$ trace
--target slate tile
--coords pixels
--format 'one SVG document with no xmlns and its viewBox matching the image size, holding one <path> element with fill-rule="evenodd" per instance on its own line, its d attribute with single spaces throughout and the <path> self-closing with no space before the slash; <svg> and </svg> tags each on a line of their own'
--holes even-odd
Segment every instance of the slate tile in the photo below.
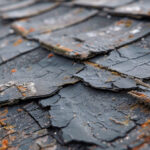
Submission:
<svg viewBox="0 0 150 150">
<path fill-rule="evenodd" d="M 91 61 L 108 68 L 127 75 L 143 79 L 148 78 L 150 77 L 149 75 L 150 71 L 149 66 L 149 47 L 150 49 L 149 42 L 150 38 L 148 35 L 148 37 L 130 45 L 123 47 L 117 50 L 111 52 L 107 55 L 103 56 L 99 56 L 91 60 Z"/>
<path fill-rule="evenodd" d="M 12 24 L 13 28 L 19 32 L 23 35 L 28 37 L 30 35 L 44 33 L 49 32 L 60 29 L 76 24 L 85 20 L 97 14 L 97 10 L 90 10 L 82 8 L 75 8 L 71 9 L 66 7 L 60 7 L 52 11 L 37 17 L 29 19 L 30 20 L 24 21 L 18 21 Z M 27 30 L 28 32 L 32 27 L 35 30 L 32 32 L 27 34 Z"/>
<path fill-rule="evenodd" d="M 120 6 L 125 5 L 134 1 L 135 0 L 126 0 L 122 1 L 118 0 L 112 0 L 111 2 L 108 0 L 91 0 L 93 1 L 87 0 L 75 0 L 73 3 L 77 5 L 84 6 L 94 7 L 99 8 L 114 8 Z"/>
<path fill-rule="evenodd" d="M 107 147 L 106 142 L 104 145 L 103 141 L 110 141 L 114 140 L 119 137 L 124 137 L 131 129 L 135 127 L 135 123 L 127 117 L 130 113 L 129 111 L 124 111 L 123 107 L 128 106 L 129 108 L 129 104 L 134 103 L 133 99 L 125 94 L 109 92 L 97 90 L 90 88 L 78 83 L 78 84 L 64 88 L 58 93 L 58 97 L 54 96 L 54 101 L 52 96 L 46 100 L 46 104 L 44 99 L 40 101 L 40 104 L 45 107 L 46 106 L 51 106 L 50 113 L 52 126 L 62 128 L 62 136 L 65 143 L 72 141 L 79 141 L 98 144 L 102 146 Z M 118 108 L 121 107 L 123 108 Z"/>
<path fill-rule="evenodd" d="M 123 6 L 119 6 L 121 7 L 116 8 L 113 10 L 108 10 L 108 12 L 109 12 L 120 15 L 126 15 L 135 17 L 139 18 L 140 17 L 145 17 L 149 18 L 150 16 L 150 1 L 148 0 L 139 0 L 141 1 L 136 1 L 130 4 Z"/>
<path fill-rule="evenodd" d="M 32 6 L 26 7 L 27 8 L 22 8 L 15 10 L 4 12 L 1 14 L 2 19 L 18 19 L 28 17 L 34 16 L 47 11 L 52 9 L 56 7 L 57 5 L 58 7 L 58 3 L 50 3 L 46 2 L 48 3 L 44 2 L 46 3 L 38 3 Z"/>
<path fill-rule="evenodd" d="M 24 39 L 20 36 L 14 35 L 9 35 L 11 36 L 7 36 L 7 37 L 0 40 L 0 49 L 1 47 L 0 56 L 2 61 L 1 63 L 7 62 L 8 61 L 24 53 L 31 51 L 36 48 L 39 47 L 39 44 L 35 42 L 31 41 L 28 41 Z"/>
<path fill-rule="evenodd" d="M 50 34 L 44 34 L 36 37 L 37 40 L 45 47 L 61 55 L 72 58 L 81 59 L 81 60 L 89 58 L 94 56 L 98 54 L 103 54 L 125 45 L 126 45 L 135 41 L 141 38 L 149 33 L 149 28 L 150 24 L 145 22 L 142 22 L 134 20 L 127 19 L 123 19 L 114 23 L 109 26 L 91 31 L 79 34 L 71 38 L 68 36 L 64 36 L 61 38 L 57 36 L 55 37 L 51 37 Z"/>
<path fill-rule="evenodd" d="M 36 98 L 45 97 L 49 95 L 51 95 L 58 91 L 61 87 L 68 84 L 73 84 L 75 83 L 79 80 L 71 77 L 83 68 L 83 65 L 74 63 L 73 61 L 55 55 L 54 57 L 48 58 L 48 56 L 38 62 L 34 64 L 29 65 L 27 68 L 23 67 L 17 70 L 13 73 L 8 72 L 3 74 L 6 74 L 0 78 L 4 78 L 1 82 L 1 97 L 0 99 L 2 103 L 9 102 L 9 103 L 13 103 L 16 101 L 21 100 L 25 100 L 31 98 Z M 15 88 L 18 94 L 12 97 L 13 93 L 13 90 L 12 92 L 8 91 Z"/>
<path fill-rule="evenodd" d="M 8 5 L 1 6 L 0 4 L 0 12 L 8 11 L 20 8 L 26 7 L 31 5 L 35 3 L 37 0 L 26 0 L 22 1 L 18 1 L 15 3 L 9 4 L 8 2 Z"/>
</svg>

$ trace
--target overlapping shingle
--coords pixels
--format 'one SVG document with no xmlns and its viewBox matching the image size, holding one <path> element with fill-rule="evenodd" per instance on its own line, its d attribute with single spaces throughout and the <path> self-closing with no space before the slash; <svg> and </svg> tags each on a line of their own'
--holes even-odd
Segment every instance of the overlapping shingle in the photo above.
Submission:
<svg viewBox="0 0 150 150">
<path fill-rule="evenodd" d="M 77 82 L 78 80 L 74 78 L 72 78 L 72 76 L 83 68 L 83 65 L 77 64 L 70 60 L 57 56 L 53 56 L 50 58 L 48 58 L 49 56 L 46 57 L 35 64 L 32 64 L 27 67 L 22 67 L 15 70 L 16 71 L 10 70 L 9 72 L 5 72 L 1 77 L 2 81 L 1 80 L 0 91 L 1 92 L 0 99 L 0 103 L 2 104 L 13 103 L 19 100 L 23 100 L 31 98 L 36 98 L 45 97 L 53 94 L 59 90 L 62 86 L 69 84 L 73 84 Z"/>
<path fill-rule="evenodd" d="M 114 16 L 110 16 L 106 11 L 113 13 L 121 8 L 132 6 L 132 11 L 136 3 L 137 9 L 143 7 L 145 10 L 128 13 L 137 17 L 142 16 L 148 16 L 149 2 L 145 0 L 137 1 L 129 0 L 121 1 L 117 0 L 107 1 L 109 0 L 92 1 L 76 0 L 70 3 L 66 1 L 56 8 L 58 0 L 49 1 L 45 0 L 29 1 L 8 0 L 4 1 L 0 0 L 0 11 L 5 12 L 1 15 L 8 14 L 7 19 L 22 19 L 18 21 L 10 22 L 13 20 L 2 20 L 0 27 L 1 34 L 0 37 L 0 107 L 4 105 L 10 105 L 6 111 L 0 108 L 0 144 L 0 149 L 9 149 L 30 150 L 50 149 L 93 150 L 102 149 L 107 150 L 114 149 L 123 150 L 130 149 L 132 150 L 149 149 L 150 123 L 149 119 L 150 115 L 148 107 L 150 103 L 149 66 L 149 36 L 145 36 L 150 33 L 150 23 L 146 20 L 136 20 Z M 13 27 L 22 37 L 14 34 L 10 27 L 11 22 Z M 86 61 L 81 60 L 86 59 L 95 56 L 97 57 Z M 39 46 L 45 46 L 49 51 Z M 56 56 L 52 51 L 62 56 Z M 105 9 L 95 9 L 92 7 L 103 8 Z M 52 4 L 50 7 L 45 4 Z M 71 58 L 71 59 L 64 58 L 63 56 Z M 119 12 L 120 17 L 123 14 Z M 81 61 L 73 60 L 75 58 Z M 13 104 L 19 102 L 19 105 Z M 81 5 L 89 7 L 81 7 Z M 23 18 L 28 17 L 28 19 Z"/>
<path fill-rule="evenodd" d="M 56 127 L 62 128 L 62 136 L 65 142 L 69 142 L 73 140 L 78 141 L 90 142 L 93 143 L 108 147 L 106 143 L 105 145 L 102 141 L 111 141 L 116 139 L 116 138 L 125 136 L 125 134 L 135 126 L 134 122 L 128 118 L 129 112 L 127 112 L 123 109 L 118 109 L 125 106 L 125 105 L 133 102 L 132 98 L 120 93 L 115 93 L 97 90 L 84 86 L 79 83 L 73 86 L 69 86 L 63 89 L 55 96 L 45 100 L 40 101 L 40 103 L 43 107 L 47 106 L 51 106 L 50 114 L 51 116 L 52 125 Z"/>
<path fill-rule="evenodd" d="M 54 8 L 59 5 L 57 4 L 59 3 L 44 2 L 46 3 L 38 3 L 29 7 L 23 8 L 22 8 L 15 10 L 4 12 L 0 15 L 3 19 L 18 19 L 22 18 L 29 17 L 40 14 L 41 13 L 45 12 Z"/>
<path fill-rule="evenodd" d="M 31 41 L 28 41 L 19 36 L 15 35 L 11 35 L 9 36 L 8 36 L 0 40 L 0 64 L 1 64 L 10 60 L 20 55 L 28 52 L 33 50 L 38 47 L 39 47 L 39 44 L 35 42 Z"/>
<path fill-rule="evenodd" d="M 95 57 L 92 61 L 100 65 L 104 66 L 108 68 L 119 72 L 127 75 L 143 79 L 148 78 L 150 77 L 149 57 L 150 57 L 150 48 L 149 44 L 150 38 L 148 35 L 148 37 L 138 42 L 124 47 L 114 51 L 105 56 L 100 56 L 96 58 Z"/>
<path fill-rule="evenodd" d="M 86 59 L 94 56 L 98 54 L 103 54 L 122 46 L 123 46 L 137 40 L 146 35 L 150 32 L 149 28 L 150 24 L 146 22 L 142 22 L 134 20 L 127 19 L 123 19 L 121 20 L 116 22 L 111 25 L 104 28 L 97 29 L 93 31 L 85 32 L 82 33 L 74 36 L 70 38 L 69 36 L 64 36 L 60 38 L 59 36 L 54 37 L 49 34 L 38 35 L 35 39 L 40 41 L 39 42 L 47 48 L 50 49 L 56 53 L 72 58 L 82 59 Z"/>
<path fill-rule="evenodd" d="M 0 4 L 0 12 L 8 11 L 20 8 L 26 7 L 31 5 L 35 3 L 37 0 L 25 0 L 23 1 L 19 1 L 15 3 L 12 4 L 8 3 L 7 5 L 1 6 Z"/>
<path fill-rule="evenodd" d="M 85 63 L 87 64 L 85 69 L 81 71 L 77 74 L 75 76 L 80 78 L 81 79 L 87 84 L 97 89 L 110 90 L 114 91 L 123 90 L 128 90 L 137 88 L 137 86 L 136 81 L 128 77 L 124 77 L 119 74 L 115 72 L 112 72 L 103 68 L 102 68 L 96 64 L 88 62 Z"/>
<path fill-rule="evenodd" d="M 124 14 L 125 15 L 133 16 L 138 18 L 139 17 L 148 17 L 149 19 L 150 15 L 150 1 L 148 0 L 139 0 L 137 1 L 136 1 L 133 3 L 123 6 L 116 8 L 113 10 L 109 10 L 109 12 L 111 12 L 115 14 L 122 15 Z"/>
<path fill-rule="evenodd" d="M 96 15 L 97 11 L 95 10 L 90 10 L 82 8 L 76 8 L 72 9 L 65 7 L 61 7 L 54 10 L 52 11 L 44 14 L 40 16 L 33 18 L 30 19 L 26 21 L 20 21 L 16 22 L 13 24 L 13 28 L 22 34 L 22 35 L 27 36 L 50 32 L 70 26 L 78 23 L 88 19 L 89 18 L 95 15 Z M 27 31 L 31 28 L 35 29 L 34 30 L 34 31 L 28 34 L 27 35 Z"/>
<path fill-rule="evenodd" d="M 110 0 L 91 0 L 93 1 L 89 0 L 75 0 L 73 3 L 77 5 L 83 6 L 87 6 L 99 8 L 104 8 L 105 7 L 109 8 L 113 8 L 123 5 L 133 2 L 135 0 L 122 0 L 124 1 L 116 0 L 111 0 L 111 3 Z"/>
</svg>

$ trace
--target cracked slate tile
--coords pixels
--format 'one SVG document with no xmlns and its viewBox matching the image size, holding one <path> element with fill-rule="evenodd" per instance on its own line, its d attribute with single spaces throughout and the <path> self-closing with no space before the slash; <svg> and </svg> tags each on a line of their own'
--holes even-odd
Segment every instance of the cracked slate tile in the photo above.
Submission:
<svg viewBox="0 0 150 150">
<path fill-rule="evenodd" d="M 119 74 L 118 74 L 114 72 L 109 71 L 103 68 L 102 68 L 96 64 L 88 62 L 85 62 L 86 66 L 86 68 L 85 68 L 74 76 L 78 77 L 84 81 L 82 82 L 84 82 L 92 87 L 97 88 L 95 89 L 100 89 L 116 91 L 123 90 L 128 90 L 137 88 L 137 86 L 136 81 L 128 77 L 124 77 Z"/>
<path fill-rule="evenodd" d="M 61 38 L 58 36 L 52 36 L 51 38 L 50 34 L 44 34 L 40 35 L 35 38 L 37 40 L 45 47 L 53 51 L 58 54 L 63 55 L 67 57 L 79 59 L 83 60 L 94 56 L 98 54 L 103 54 L 116 49 L 117 48 L 126 45 L 135 41 L 141 38 L 149 33 L 150 31 L 149 26 L 150 28 L 150 24 L 146 22 L 143 22 L 134 20 L 126 19 L 122 19 L 106 27 L 94 30 L 95 31 L 84 32 L 80 34 L 76 35 L 71 38 L 69 37 L 71 36 L 64 36 Z"/>
<path fill-rule="evenodd" d="M 35 121 L 36 120 L 38 124 L 39 124 L 41 128 L 46 128 L 50 127 L 50 117 L 48 111 L 40 108 L 39 105 L 35 104 L 37 103 L 31 102 L 33 103 L 30 103 L 24 106 L 23 109 L 25 109 L 25 111 L 29 113 L 32 117 L 32 119 L 33 117 Z"/>
<path fill-rule="evenodd" d="M 2 6 L 0 4 L 0 12 L 8 11 L 20 8 L 26 7 L 31 5 L 35 3 L 37 0 L 25 0 L 23 1 L 19 1 L 15 3 L 10 4 Z"/>
<path fill-rule="evenodd" d="M 73 4 L 82 6 L 86 6 L 100 8 L 114 8 L 120 6 L 125 5 L 134 1 L 135 0 L 126 0 L 122 1 L 118 0 L 111 0 L 111 3 L 110 0 L 91 0 L 93 1 L 89 0 L 75 0 L 73 3 Z"/>
<path fill-rule="evenodd" d="M 8 142 L 8 149 L 27 150 L 29 149 L 34 150 L 39 150 L 41 146 L 44 150 L 47 150 L 43 148 L 46 147 L 56 148 L 57 146 L 56 140 L 52 138 L 49 134 L 49 131 L 46 129 L 41 129 L 40 127 L 32 117 L 25 112 L 22 108 L 23 105 L 16 105 L 6 108 L 0 108 L 0 142 L 1 140 L 0 145 L 3 140 L 7 140 Z M 1 145 L 0 147 L 1 149 Z"/>
<path fill-rule="evenodd" d="M 122 15 L 125 15 L 139 17 L 150 17 L 150 1 L 148 0 L 140 0 L 138 1 L 134 1 L 136 2 L 123 6 L 121 6 L 117 8 L 110 10 L 108 10 L 108 12 L 120 15 L 124 14 Z"/>
<path fill-rule="evenodd" d="M 150 46 L 149 44 L 150 38 L 149 36 L 137 42 L 130 45 L 128 45 L 117 50 L 115 50 L 104 56 L 99 56 L 95 58 L 91 59 L 91 61 L 95 63 L 108 68 L 115 71 L 125 74 L 129 76 L 136 77 L 142 79 L 146 79 L 150 77 L 150 66 L 149 68 L 150 63 L 149 59 L 150 55 L 150 51 L 149 50 Z"/>
<path fill-rule="evenodd" d="M 29 35 L 38 34 L 49 32 L 67 27 L 78 23 L 88 19 L 89 18 L 95 15 L 99 11 L 95 10 L 90 10 L 83 8 L 71 8 L 73 9 L 62 7 L 60 7 L 50 12 L 43 14 L 43 15 L 32 18 L 26 21 L 18 21 L 14 23 L 12 25 L 15 30 L 19 32 L 23 35 L 28 37 Z M 32 29 L 33 27 L 34 31 L 30 33 L 27 33 L 28 29 L 29 31 L 31 27 Z"/>
<path fill-rule="evenodd" d="M 118 141 L 113 142 L 113 145 L 116 150 L 117 146 L 118 148 L 120 147 L 124 147 L 124 149 L 140 150 L 144 150 L 142 149 L 148 150 L 149 148 L 150 141 L 149 143 L 150 132 L 149 128 L 150 126 L 149 119 L 146 119 L 145 122 L 144 122 L 138 126 L 127 135 L 126 138 L 117 140 Z"/>
<path fill-rule="evenodd" d="M 32 6 L 26 7 L 27 8 L 22 8 L 10 11 L 3 12 L 1 15 L 1 18 L 4 19 L 17 19 L 29 17 L 37 15 L 45 12 L 54 8 L 58 6 L 58 3 L 44 2 L 46 3 L 38 3 Z"/>
<path fill-rule="evenodd" d="M 83 68 L 83 65 L 75 63 L 72 61 L 68 59 L 58 56 L 54 55 L 53 57 L 49 58 L 48 57 L 48 53 L 45 58 L 34 64 L 31 64 L 27 67 L 22 67 L 14 72 L 10 72 L 12 71 L 10 70 L 7 72 L 3 72 L 4 75 L 1 76 L 1 83 L 0 88 L 1 86 L 0 101 L 1 105 L 10 104 L 18 101 L 19 100 L 25 100 L 31 98 L 36 98 L 45 97 L 49 95 L 51 95 L 58 91 L 62 86 L 69 84 L 73 84 L 79 81 L 77 80 L 79 79 L 72 78 L 72 76 Z"/>
<path fill-rule="evenodd" d="M 106 91 L 102 91 L 90 88 L 78 83 L 78 84 L 64 88 L 56 95 L 47 99 L 42 99 L 39 103 L 42 107 L 46 107 L 50 106 L 51 124 L 55 127 L 61 128 L 62 132 L 62 137 L 65 143 L 72 141 L 80 141 L 90 143 L 94 143 L 105 147 L 107 144 L 102 141 L 108 142 L 112 141 L 120 137 L 124 137 L 130 130 L 135 127 L 135 123 L 130 119 L 131 111 L 127 110 L 123 108 L 135 103 L 136 100 L 134 100 L 126 94 L 120 93 L 115 93 Z"/>
<path fill-rule="evenodd" d="M 24 39 L 20 36 L 14 35 L 10 35 L 0 40 L 0 64 L 1 64 L 10 60 L 22 54 L 33 50 L 38 47 L 39 47 L 39 44 L 33 41 L 28 41 Z"/>
</svg>

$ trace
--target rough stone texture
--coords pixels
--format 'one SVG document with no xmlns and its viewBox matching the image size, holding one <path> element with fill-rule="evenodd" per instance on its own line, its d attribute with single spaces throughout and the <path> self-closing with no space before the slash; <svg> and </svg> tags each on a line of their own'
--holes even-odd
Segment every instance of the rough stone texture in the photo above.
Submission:
<svg viewBox="0 0 150 150">
<path fill-rule="evenodd" d="M 76 24 L 85 20 L 86 20 L 91 17 L 97 14 L 97 10 L 90 10 L 82 8 L 77 8 L 71 9 L 66 7 L 61 7 L 51 12 L 45 14 L 38 17 L 32 18 L 26 21 L 20 21 L 16 22 L 13 24 L 13 28 L 22 34 L 22 35 L 27 36 L 49 32 L 70 26 L 74 24 Z M 28 34 L 25 32 L 28 31 L 32 28 L 34 29 L 34 31 Z"/>
<path fill-rule="evenodd" d="M 91 61 L 103 66 L 108 67 L 108 68 L 119 72 L 127 75 L 143 79 L 148 78 L 150 77 L 150 66 L 149 68 L 150 62 L 149 58 L 150 56 L 150 47 L 149 43 L 150 41 L 150 37 L 148 36 L 147 38 L 143 39 L 142 40 L 130 45 L 124 47 L 114 51 L 105 56 L 99 56 L 91 60 Z"/>
<path fill-rule="evenodd" d="M 6 12 L 3 12 L 1 15 L 2 18 L 5 19 L 16 19 L 28 17 L 34 16 L 39 14 L 45 12 L 54 8 L 59 4 L 57 3 L 50 3 L 46 2 L 48 3 L 44 2 L 46 3 L 38 3 L 32 6 L 30 6 L 26 8 L 21 8 L 19 9 Z"/>
<path fill-rule="evenodd" d="M 113 10 L 109 10 L 107 11 L 113 13 L 117 14 L 122 15 L 122 14 L 136 17 L 148 17 L 149 19 L 150 15 L 150 1 L 148 0 L 141 0 L 137 1 L 134 1 L 136 2 L 123 6 L 119 7 Z"/>
<path fill-rule="evenodd" d="M 133 2 L 135 0 L 126 0 L 122 1 L 118 0 L 111 0 L 111 3 L 110 0 L 91 0 L 93 1 L 89 0 L 75 0 L 73 3 L 77 5 L 83 6 L 87 6 L 99 8 L 103 8 L 104 7 L 109 8 L 113 8 L 123 5 Z"/>
<path fill-rule="evenodd" d="M 0 64 L 1 64 L 10 60 L 20 55 L 28 52 L 33 50 L 38 47 L 39 47 L 39 44 L 35 42 L 31 41 L 28 41 L 19 36 L 15 35 L 10 35 L 0 40 Z"/>
<path fill-rule="evenodd" d="M 0 143 L 7 140 L 8 142 L 8 146 L 6 147 L 7 149 L 20 150 L 39 150 L 42 148 L 43 150 L 47 150 L 49 149 L 53 150 L 58 148 L 58 150 L 60 146 L 56 142 L 56 140 L 51 137 L 47 129 L 42 129 L 32 117 L 22 109 L 22 104 L 21 106 L 15 105 L 17 106 L 13 106 L 6 108 L 0 108 L 0 140 L 1 142 Z M 2 150 L 1 144 L 0 147 Z"/>
<path fill-rule="evenodd" d="M 96 30 L 83 33 L 76 35 L 71 38 L 68 36 L 64 36 L 61 38 L 58 36 L 54 37 L 52 36 L 51 38 L 50 34 L 44 34 L 36 37 L 36 39 L 38 39 L 42 45 L 49 49 L 50 49 L 56 53 L 72 58 L 81 59 L 86 59 L 94 56 L 97 54 L 102 54 L 110 51 L 122 46 L 130 43 L 139 39 L 145 35 L 147 35 L 150 31 L 149 27 L 150 25 L 149 23 L 143 22 L 127 19 L 123 19 L 119 21 L 108 26 L 104 28 L 96 29 Z"/>
<path fill-rule="evenodd" d="M 35 119 L 41 128 L 46 128 L 50 127 L 50 117 L 47 110 L 41 109 L 37 104 L 32 102 L 33 103 L 30 103 L 24 106 L 23 109 L 25 109 L 25 111 L 29 113 L 32 117 L 33 119 L 34 117 L 34 121 Z"/>
<path fill-rule="evenodd" d="M 34 98 L 39 97 L 37 98 L 44 97 L 54 94 L 57 91 L 64 85 L 76 83 L 78 80 L 74 78 L 72 78 L 73 74 L 74 74 L 80 71 L 83 67 L 83 65 L 77 64 L 70 60 L 63 58 L 59 56 L 53 56 L 53 54 L 49 54 L 51 55 L 51 58 L 48 54 L 45 58 L 34 64 L 32 64 L 27 67 L 23 67 L 17 70 L 15 67 L 15 71 L 11 70 L 8 72 L 3 72 L 1 78 L 2 79 L 0 83 L 1 83 L 0 87 L 1 91 L 0 96 L 0 103 L 4 103 L 4 104 L 17 102 L 15 101 L 19 100 L 23 100 L 31 98 Z"/>
<path fill-rule="evenodd" d="M 150 26 L 148 20 L 134 20 L 108 15 L 104 10 L 74 6 L 67 1 L 56 8 L 49 11 L 31 16 L 27 19 L 21 18 L 20 21 L 13 20 L 13 27 L 17 24 L 21 25 L 16 30 L 30 41 L 28 41 L 13 33 L 10 29 L 11 20 L 0 20 L 0 85 L 0 150 L 61 150 L 150 150 L 150 112 L 149 108 L 150 104 L 149 56 L 150 38 L 144 35 L 149 34 Z M 18 15 L 24 10 L 26 14 L 31 7 L 32 1 L 6 0 L 0 0 L 0 9 L 7 12 L 12 12 L 16 11 Z M 36 40 L 42 45 L 53 51 L 56 45 L 56 53 L 72 58 L 86 59 L 95 55 L 102 54 L 93 59 L 86 61 L 77 61 L 58 56 L 43 48 L 30 40 Z M 116 7 L 113 0 L 101 7 Z M 42 7 L 48 0 L 38 0 L 38 5 Z M 117 5 L 120 3 L 126 3 L 128 1 L 117 1 Z M 28 3 L 31 6 L 23 7 Z M 136 39 L 142 38 L 141 41 Z M 9 106 L 4 107 L 7 103 Z M 94 4 L 94 1 L 89 2 Z M 81 80 L 80 83 L 75 83 Z M 142 10 L 147 11 L 148 9 Z"/>
<path fill-rule="evenodd" d="M 73 86 L 69 86 L 63 89 L 55 96 L 45 100 L 40 101 L 40 103 L 43 107 L 47 106 L 51 106 L 50 112 L 52 125 L 56 127 L 62 128 L 62 136 L 65 142 L 69 142 L 73 140 L 77 141 L 81 141 L 94 143 L 103 146 L 107 146 L 107 144 L 101 141 L 112 141 L 120 137 L 124 137 L 131 129 L 135 127 L 135 124 L 129 116 L 132 113 L 123 109 L 118 109 L 130 105 L 128 104 L 134 103 L 133 99 L 125 94 L 108 92 L 96 90 L 86 87 L 79 83 Z"/>
<path fill-rule="evenodd" d="M 88 64 L 88 61 L 86 67 L 86 68 L 74 76 L 78 77 L 83 80 L 86 84 L 91 86 L 97 89 L 102 89 L 115 91 L 122 90 L 126 90 L 138 88 L 137 87 L 136 81 L 127 77 L 123 77 L 120 75 L 114 72 L 109 71 L 105 69 L 100 68 L 97 64 Z"/>
</svg>

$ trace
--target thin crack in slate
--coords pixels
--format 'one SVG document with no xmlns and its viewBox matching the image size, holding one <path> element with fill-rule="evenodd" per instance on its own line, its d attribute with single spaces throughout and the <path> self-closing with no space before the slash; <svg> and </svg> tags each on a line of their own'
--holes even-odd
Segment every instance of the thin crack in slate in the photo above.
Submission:
<svg viewBox="0 0 150 150">
<path fill-rule="evenodd" d="M 136 81 L 133 81 L 135 80 L 128 77 L 124 77 L 114 72 L 109 71 L 105 69 L 100 68 L 97 64 L 93 64 L 89 62 L 85 62 L 87 63 L 86 68 L 82 71 L 81 71 L 74 76 L 81 78 L 79 79 L 81 79 L 86 83 L 92 87 L 96 88 L 97 89 L 111 90 L 114 91 L 125 90 L 136 89 L 138 87 Z"/>
<path fill-rule="evenodd" d="M 74 63 L 73 61 L 55 55 L 54 57 L 48 58 L 48 56 L 35 64 L 30 65 L 28 68 L 24 67 L 20 68 L 16 72 L 12 73 L 9 72 L 5 73 L 5 76 L 2 76 L 3 81 L 1 81 L 1 86 L 0 101 L 1 105 L 10 104 L 15 102 L 19 100 L 23 100 L 31 98 L 36 98 L 45 97 L 49 95 L 51 95 L 58 91 L 63 86 L 69 84 L 73 84 L 79 81 L 77 80 L 79 79 L 72 78 L 73 74 L 74 74 L 80 71 L 83 67 L 83 65 Z"/>
<path fill-rule="evenodd" d="M 134 122 L 130 120 L 129 116 L 133 113 L 123 109 L 121 109 L 127 105 L 127 106 L 132 103 L 133 104 L 135 103 L 132 98 L 125 94 L 108 92 L 105 91 L 95 90 L 78 83 L 78 84 L 64 88 L 60 91 L 58 96 L 51 97 L 48 99 L 44 99 L 40 101 L 40 105 L 42 105 L 42 107 L 46 107 L 51 106 L 50 111 L 51 119 L 52 126 L 62 128 L 62 136 L 65 143 L 72 141 L 77 141 L 88 142 L 98 144 L 105 147 L 107 144 L 102 141 L 111 141 L 119 137 L 124 137 L 128 131 L 135 127 Z M 113 104 L 112 102 L 113 99 Z"/>
<path fill-rule="evenodd" d="M 67 36 L 63 36 L 61 39 L 60 37 L 53 34 L 51 34 L 55 36 L 52 36 L 49 33 L 36 36 L 34 39 L 39 41 L 43 46 L 61 55 L 63 55 L 67 57 L 79 59 L 86 59 L 94 56 L 98 54 L 102 54 L 106 53 L 115 49 L 133 42 L 141 38 L 146 35 L 150 32 L 149 28 L 150 24 L 146 22 L 142 22 L 134 20 L 126 19 L 122 19 L 104 28 L 100 28 L 93 31 L 85 32 L 81 33 L 77 35 L 73 35 L 73 37 Z"/>
<path fill-rule="evenodd" d="M 102 66 L 106 67 L 110 69 L 121 73 L 130 76 L 142 79 L 146 79 L 149 78 L 150 70 L 149 68 L 150 62 L 149 58 L 150 54 L 149 48 L 150 48 L 149 42 L 150 40 L 150 36 L 147 37 L 137 42 L 124 47 L 117 50 L 115 50 L 111 52 L 107 55 L 103 56 L 98 56 L 90 60 L 93 62 Z M 142 52 L 141 50 L 142 48 Z"/>
<path fill-rule="evenodd" d="M 0 64 L 4 63 L 20 55 L 31 51 L 40 46 L 39 45 L 39 44 L 35 42 L 31 41 L 28 41 L 24 39 L 20 36 L 15 35 L 12 35 L 8 36 L 0 40 Z"/>
</svg>

